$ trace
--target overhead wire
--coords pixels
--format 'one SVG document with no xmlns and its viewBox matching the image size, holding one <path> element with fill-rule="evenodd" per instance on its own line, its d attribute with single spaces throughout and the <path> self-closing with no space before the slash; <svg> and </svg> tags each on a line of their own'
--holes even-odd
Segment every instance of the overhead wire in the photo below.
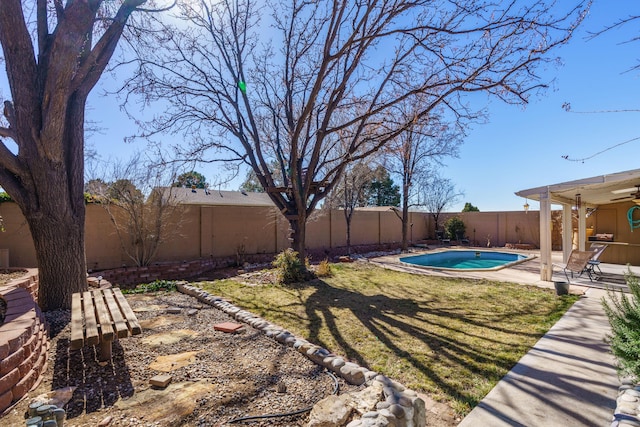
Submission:
<svg viewBox="0 0 640 427">
<path fill-rule="evenodd" d="M 569 161 L 578 162 L 583 162 L 586 160 L 592 159 L 593 158 L 608 151 L 618 147 L 625 144 L 638 140 L 640 140 L 640 137 L 636 137 L 626 141 L 616 144 L 598 152 L 587 157 L 575 159 L 571 158 L 567 155 L 560 156 L 564 159 Z"/>
</svg>

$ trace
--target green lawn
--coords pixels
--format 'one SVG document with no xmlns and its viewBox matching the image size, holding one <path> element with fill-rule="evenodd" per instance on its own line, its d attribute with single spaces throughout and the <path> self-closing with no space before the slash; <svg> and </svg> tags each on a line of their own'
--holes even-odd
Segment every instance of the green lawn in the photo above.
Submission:
<svg viewBox="0 0 640 427">
<path fill-rule="evenodd" d="M 427 394 L 437 400 L 450 403 L 461 416 L 468 413 L 576 300 L 576 296 L 557 297 L 554 291 L 516 284 L 416 275 L 392 271 L 360 263 L 332 265 L 333 276 L 294 286 L 269 285 L 247 286 L 230 279 L 197 284 L 213 294 L 228 297 L 237 305 L 288 329 L 292 332 L 368 368 L 397 380 L 410 388 Z"/>
</svg>

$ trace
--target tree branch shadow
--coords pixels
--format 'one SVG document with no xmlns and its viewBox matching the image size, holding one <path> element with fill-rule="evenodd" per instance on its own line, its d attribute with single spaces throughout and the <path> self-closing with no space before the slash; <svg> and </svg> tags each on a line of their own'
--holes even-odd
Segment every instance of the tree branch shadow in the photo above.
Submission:
<svg viewBox="0 0 640 427">
<path fill-rule="evenodd" d="M 395 298 L 383 294 L 367 295 L 334 287 L 323 281 L 317 279 L 314 283 L 315 290 L 304 303 L 308 324 L 308 340 L 335 352 L 343 352 L 346 357 L 370 369 L 372 361 L 368 360 L 357 342 L 352 342 L 341 329 L 335 313 L 345 309 L 356 318 L 358 322 L 392 354 L 403 359 L 429 379 L 440 390 L 453 398 L 467 402 L 473 407 L 479 400 L 446 375 L 430 367 L 427 357 L 438 358 L 452 369 L 462 369 L 481 377 L 496 381 L 517 362 L 494 353 L 489 346 L 472 345 L 454 336 L 480 339 L 489 344 L 497 344 L 511 348 L 516 345 L 497 340 L 489 336 L 480 336 L 464 326 L 489 328 L 497 332 L 536 337 L 540 335 L 532 332 L 516 332 L 495 323 L 496 319 L 489 323 L 473 316 L 466 316 L 457 311 L 430 306 L 429 302 L 419 302 L 406 298 Z M 422 354 L 410 345 L 399 344 L 398 334 L 406 334 L 425 345 L 434 356 Z M 328 328 L 331 337 L 340 348 L 331 349 L 322 338 L 322 327 Z M 434 316 L 456 320 L 459 326 L 449 325 L 444 322 L 437 324 L 430 320 Z M 493 314 L 498 320 L 510 314 Z M 443 328 L 449 330 L 451 334 L 441 332 Z M 409 319 L 419 319 L 410 323 Z"/>
</svg>

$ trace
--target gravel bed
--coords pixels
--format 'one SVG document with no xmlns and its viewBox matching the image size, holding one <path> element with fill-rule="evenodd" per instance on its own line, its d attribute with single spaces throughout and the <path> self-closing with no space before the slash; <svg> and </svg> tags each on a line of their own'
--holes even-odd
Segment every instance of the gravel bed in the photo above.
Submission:
<svg viewBox="0 0 640 427">
<path fill-rule="evenodd" d="M 9 281 L 23 277 L 27 271 L 28 270 L 16 270 L 4 269 L 0 269 L 0 285 L 2 285 L 8 283 Z"/>
<path fill-rule="evenodd" d="M 128 300 L 143 327 L 143 334 L 114 341 L 112 363 L 102 366 L 97 362 L 94 347 L 88 347 L 75 351 L 69 351 L 70 324 L 69 310 L 46 313 L 52 334 L 48 369 L 38 389 L 30 393 L 0 420 L 1 425 L 24 425 L 24 415 L 30 401 L 39 394 L 76 386 L 65 408 L 67 415 L 66 427 L 96 425 L 102 422 L 110 426 L 217 426 L 242 417 L 292 412 L 309 407 L 333 392 L 337 381 L 341 392 L 358 389 L 331 376 L 294 349 L 284 346 L 247 325 L 238 333 L 232 334 L 215 331 L 213 324 L 235 321 L 219 310 L 201 303 L 194 298 L 177 292 L 152 295 L 127 295 Z M 149 382 L 152 377 L 165 372 L 149 368 L 159 357 L 181 355 L 163 367 L 173 378 L 166 390 L 153 388 Z M 306 412 L 296 416 L 260 419 L 252 422 L 251 426 L 305 426 L 309 417 Z M 182 364 L 184 359 L 193 363 Z"/>
</svg>

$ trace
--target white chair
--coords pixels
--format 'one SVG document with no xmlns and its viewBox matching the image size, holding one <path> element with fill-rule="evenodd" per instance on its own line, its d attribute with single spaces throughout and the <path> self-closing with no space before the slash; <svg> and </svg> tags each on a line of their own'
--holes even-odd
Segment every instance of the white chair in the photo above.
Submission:
<svg viewBox="0 0 640 427">
<path fill-rule="evenodd" d="M 600 263 L 599 258 L 608 246 L 609 245 L 597 243 L 590 244 L 590 249 L 593 253 L 591 258 L 587 264 L 587 268 L 591 274 L 596 275 L 602 275 L 602 272 L 600 268 Z M 595 272 L 597 268 L 597 273 Z"/>
<path fill-rule="evenodd" d="M 568 282 L 570 282 L 569 273 L 571 274 L 571 278 L 580 277 L 584 273 L 588 274 L 590 281 L 593 281 L 593 273 L 589 267 L 588 264 L 594 254 L 592 251 L 586 251 L 572 250 L 566 264 L 552 264 L 562 269 L 563 269 Z"/>
</svg>

